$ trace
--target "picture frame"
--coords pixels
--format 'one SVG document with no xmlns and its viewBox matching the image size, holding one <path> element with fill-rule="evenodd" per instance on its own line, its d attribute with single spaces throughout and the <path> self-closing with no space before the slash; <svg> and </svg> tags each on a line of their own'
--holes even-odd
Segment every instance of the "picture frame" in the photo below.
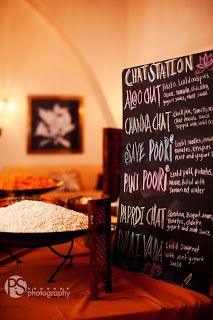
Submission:
<svg viewBox="0 0 213 320">
<path fill-rule="evenodd" d="M 61 153 L 83 153 L 83 98 L 75 96 L 63 96 L 41 95 L 30 95 L 27 97 L 28 103 L 28 117 L 27 140 L 27 152 L 31 154 L 36 153 L 56 154 Z"/>
</svg>

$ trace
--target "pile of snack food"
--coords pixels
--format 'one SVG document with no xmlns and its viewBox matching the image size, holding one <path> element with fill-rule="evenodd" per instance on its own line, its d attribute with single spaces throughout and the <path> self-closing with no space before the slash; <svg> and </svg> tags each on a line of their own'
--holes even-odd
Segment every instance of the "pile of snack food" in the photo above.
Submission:
<svg viewBox="0 0 213 320">
<path fill-rule="evenodd" d="M 28 174 L 15 173 L 13 174 L 1 174 L 0 177 L 0 190 L 28 190 L 44 188 L 48 188 L 55 187 L 57 183 L 58 182 L 54 179 L 50 177 L 43 177 L 30 175 Z"/>
<path fill-rule="evenodd" d="M 32 233 L 43 232 L 55 232 L 83 230 L 88 228 L 88 217 L 82 213 L 59 206 L 54 204 L 46 203 L 41 201 L 29 200 L 22 200 L 24 201 L 17 202 L 9 206 L 0 208 L 0 232 Z"/>
</svg>

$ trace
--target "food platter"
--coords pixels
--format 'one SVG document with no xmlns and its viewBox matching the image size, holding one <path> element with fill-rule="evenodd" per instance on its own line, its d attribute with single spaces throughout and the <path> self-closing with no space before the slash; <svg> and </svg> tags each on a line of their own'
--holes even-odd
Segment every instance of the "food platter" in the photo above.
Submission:
<svg viewBox="0 0 213 320">
<path fill-rule="evenodd" d="M 0 231 L 0 250 L 6 252 L 7 254 L 18 262 L 21 262 L 17 256 L 7 248 L 35 248 L 48 247 L 51 251 L 62 259 L 61 263 L 60 263 L 56 269 L 49 278 L 48 281 L 51 282 L 67 260 L 69 261 L 69 265 L 72 265 L 73 256 L 71 254 L 73 247 L 75 238 L 88 234 L 88 225 L 75 224 L 75 218 L 69 227 L 64 229 L 71 230 L 73 231 L 54 231 L 44 232 L 41 228 L 39 232 L 33 231 L 39 229 L 35 229 L 29 232 L 31 230 L 29 226 L 22 232 L 17 231 L 17 232 Z M 0 207 L 6 207 L 20 200 L 17 198 L 9 198 L 7 199 L 0 199 Z M 58 245 L 70 242 L 68 251 L 64 254 L 56 250 L 54 246 Z M 5 216 L 7 208 L 2 208 L 3 218 Z M 10 227 L 4 230 L 14 230 Z M 23 231 L 23 228 L 17 230 Z M 36 201 L 32 201 L 33 203 L 38 202 Z M 27 214 L 30 211 L 26 210 Z M 49 229 L 48 228 L 44 229 L 44 231 Z M 53 218 L 55 220 L 55 214 Z M 70 216 L 69 219 L 70 222 Z"/>
<path fill-rule="evenodd" d="M 63 184 L 63 182 L 62 181 L 58 181 L 54 186 L 43 188 L 25 189 L 16 189 L 10 190 L 4 189 L 0 189 L 0 192 L 3 192 L 6 196 L 8 195 L 12 195 L 16 197 L 23 196 L 28 196 L 39 195 L 56 189 L 62 186 Z"/>
<path fill-rule="evenodd" d="M 83 229 L 81 230 L 70 231 L 62 232 L 58 232 L 28 233 L 0 232 L 0 247 L 11 247 L 28 248 L 32 248 L 47 247 L 64 243 L 69 242 L 75 238 L 79 237 L 88 233 L 88 229 Z"/>
<path fill-rule="evenodd" d="M 72 240 L 77 237 L 79 237 L 88 233 L 88 228 L 83 227 L 78 229 L 70 231 L 65 231 L 43 232 L 8 232 L 0 231 L 0 247 L 17 247 L 30 248 L 47 247 L 64 243 Z M 16 197 L 18 198 L 10 198 L 0 199 L 0 207 L 6 207 L 19 201 L 23 199 Z"/>
<path fill-rule="evenodd" d="M 63 185 L 63 181 L 60 181 L 53 178 L 47 177 L 36 176 L 25 174 L 1 174 L 0 177 L 0 195 L 1 193 L 7 196 L 11 196 L 11 195 L 16 197 L 23 196 L 29 196 L 38 195 L 51 191 L 60 187 Z"/>
</svg>

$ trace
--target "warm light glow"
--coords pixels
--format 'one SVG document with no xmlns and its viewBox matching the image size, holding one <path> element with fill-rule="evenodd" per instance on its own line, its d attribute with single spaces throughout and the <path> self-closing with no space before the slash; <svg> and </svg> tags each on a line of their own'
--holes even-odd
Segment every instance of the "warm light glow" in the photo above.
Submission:
<svg viewBox="0 0 213 320">
<path fill-rule="evenodd" d="M 12 101 L 10 101 L 4 98 L 0 98 L 0 110 L 4 109 L 6 110 L 7 108 L 11 110 L 14 110 L 15 108 L 15 103 Z"/>
<path fill-rule="evenodd" d="M 0 110 L 4 108 L 4 101 L 0 100 Z"/>
<path fill-rule="evenodd" d="M 2 128 L 5 124 L 6 126 L 6 121 L 5 121 L 8 115 L 7 116 L 7 111 L 11 111 L 15 110 L 15 103 L 4 98 L 0 98 L 0 137 L 2 134 Z"/>
<path fill-rule="evenodd" d="M 11 101 L 12 102 L 8 102 L 8 107 L 10 110 L 14 110 L 15 108 L 15 103 Z"/>
</svg>

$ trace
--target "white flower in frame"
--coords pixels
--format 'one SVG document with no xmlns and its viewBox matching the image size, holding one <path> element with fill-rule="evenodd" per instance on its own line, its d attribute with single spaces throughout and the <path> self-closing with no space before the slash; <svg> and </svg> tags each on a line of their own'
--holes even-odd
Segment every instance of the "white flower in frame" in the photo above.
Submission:
<svg viewBox="0 0 213 320">
<path fill-rule="evenodd" d="M 67 133 L 71 132 L 75 129 L 75 125 L 72 121 L 72 117 L 67 107 L 62 107 L 56 103 L 51 110 L 40 107 L 38 108 L 38 112 L 40 119 L 35 131 L 35 136 L 39 136 L 43 139 L 39 142 L 39 146 L 41 147 L 51 143 L 56 146 L 61 145 L 66 148 L 71 148 L 71 142 L 65 137 Z"/>
</svg>

